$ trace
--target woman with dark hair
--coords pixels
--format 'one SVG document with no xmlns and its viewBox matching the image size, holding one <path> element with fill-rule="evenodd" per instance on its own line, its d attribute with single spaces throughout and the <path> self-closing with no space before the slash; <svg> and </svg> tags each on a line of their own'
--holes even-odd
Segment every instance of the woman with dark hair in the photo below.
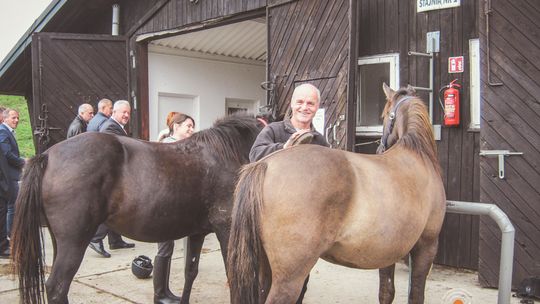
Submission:
<svg viewBox="0 0 540 304">
<path fill-rule="evenodd" d="M 161 141 L 165 143 L 174 142 L 186 138 L 190 137 L 193 133 L 195 125 L 193 118 L 188 115 L 178 112 L 174 115 L 173 115 L 168 124 L 169 130 L 169 135 Z"/>
<path fill-rule="evenodd" d="M 161 130 L 158 135 L 156 141 L 158 142 L 162 142 L 164 138 L 168 137 L 170 134 L 169 126 L 173 117 L 180 112 L 172 111 L 168 113 L 166 119 L 166 125 L 167 127 Z"/>
<path fill-rule="evenodd" d="M 163 304 L 180 303 L 180 297 L 174 295 L 169 288 L 169 279 L 171 259 L 174 248 L 174 240 L 169 240 L 169 241 L 158 243 L 158 251 L 154 261 L 154 274 L 153 278 L 154 292 L 154 303 L 159 304 Z M 177 112 L 170 112 L 175 114 L 167 116 L 167 124 L 169 128 L 169 134 L 160 141 L 164 143 L 169 143 L 184 139 L 189 137 L 193 134 L 195 125 L 194 119 L 188 115 Z"/>
</svg>

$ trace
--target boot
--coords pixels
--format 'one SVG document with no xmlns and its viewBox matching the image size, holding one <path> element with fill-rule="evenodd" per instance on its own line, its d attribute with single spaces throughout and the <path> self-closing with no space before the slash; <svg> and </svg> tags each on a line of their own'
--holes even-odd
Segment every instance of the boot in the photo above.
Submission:
<svg viewBox="0 0 540 304">
<path fill-rule="evenodd" d="M 170 291 L 169 286 L 169 279 L 170 269 L 171 257 L 166 257 L 156 256 L 154 262 L 153 276 L 154 294 L 154 304 L 179 304 L 181 299 L 180 297 L 176 296 Z"/>
</svg>

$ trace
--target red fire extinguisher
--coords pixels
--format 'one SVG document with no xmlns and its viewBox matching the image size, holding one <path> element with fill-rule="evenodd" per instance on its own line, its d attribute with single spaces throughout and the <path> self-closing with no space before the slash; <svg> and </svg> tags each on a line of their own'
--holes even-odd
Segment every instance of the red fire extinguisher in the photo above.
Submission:
<svg viewBox="0 0 540 304">
<path fill-rule="evenodd" d="M 443 106 L 444 112 L 444 126 L 458 126 L 460 122 L 460 110 L 459 91 L 460 85 L 456 83 L 457 79 L 455 79 L 448 85 L 441 88 L 441 91 L 444 90 L 444 95 L 443 93 L 444 101 L 444 106 L 441 101 L 441 105 Z"/>
</svg>

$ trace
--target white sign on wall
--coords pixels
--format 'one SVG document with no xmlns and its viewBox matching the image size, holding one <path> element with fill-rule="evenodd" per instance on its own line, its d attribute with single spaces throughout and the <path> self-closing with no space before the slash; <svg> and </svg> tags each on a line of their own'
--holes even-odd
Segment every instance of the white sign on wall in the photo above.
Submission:
<svg viewBox="0 0 540 304">
<path fill-rule="evenodd" d="M 325 109 L 323 108 L 319 108 L 316 113 L 312 121 L 312 123 L 315 129 L 324 136 L 325 136 L 324 122 L 325 120 Z"/>
<path fill-rule="evenodd" d="M 462 0 L 417 0 L 417 12 L 421 12 L 433 10 L 438 10 L 447 8 L 458 7 L 460 6 L 460 1 Z"/>
</svg>

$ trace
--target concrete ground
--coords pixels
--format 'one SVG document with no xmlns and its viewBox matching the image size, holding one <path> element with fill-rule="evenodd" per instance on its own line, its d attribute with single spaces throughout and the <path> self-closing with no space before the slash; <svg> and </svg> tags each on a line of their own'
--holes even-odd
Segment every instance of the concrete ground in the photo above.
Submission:
<svg viewBox="0 0 540 304">
<path fill-rule="evenodd" d="M 157 248 L 156 244 L 137 242 L 134 249 L 111 250 L 112 257 L 107 259 L 88 249 L 81 266 L 71 286 L 69 297 L 71 303 L 111 303 L 152 303 L 153 299 L 152 279 L 141 280 L 132 275 L 130 266 L 133 259 L 139 255 L 147 255 L 153 259 Z M 357 270 L 334 265 L 320 260 L 311 273 L 307 294 L 304 303 L 308 304 L 337 303 L 378 303 L 378 270 Z M 457 293 L 470 295 L 471 301 L 466 303 L 497 303 L 497 290 L 481 288 L 477 281 L 477 273 L 468 271 L 461 271 L 435 266 L 428 280 L 426 290 L 426 303 L 451 303 L 443 299 Z M 221 304 L 229 303 L 229 293 L 218 243 L 214 235 L 209 235 L 205 242 L 201 258 L 198 278 L 195 282 L 190 303 L 212 303 Z M 9 273 L 9 260 L 0 259 L 0 303 L 19 303 L 17 284 Z M 179 294 L 183 286 L 183 241 L 177 241 L 172 265 L 171 280 L 175 293 Z M 399 263 L 396 268 L 396 297 L 394 303 L 407 303 L 408 273 L 407 267 Z M 46 256 L 49 266 L 53 255 L 50 239 L 46 240 Z M 513 297 L 511 303 L 519 303 L 519 299 Z"/>
</svg>

